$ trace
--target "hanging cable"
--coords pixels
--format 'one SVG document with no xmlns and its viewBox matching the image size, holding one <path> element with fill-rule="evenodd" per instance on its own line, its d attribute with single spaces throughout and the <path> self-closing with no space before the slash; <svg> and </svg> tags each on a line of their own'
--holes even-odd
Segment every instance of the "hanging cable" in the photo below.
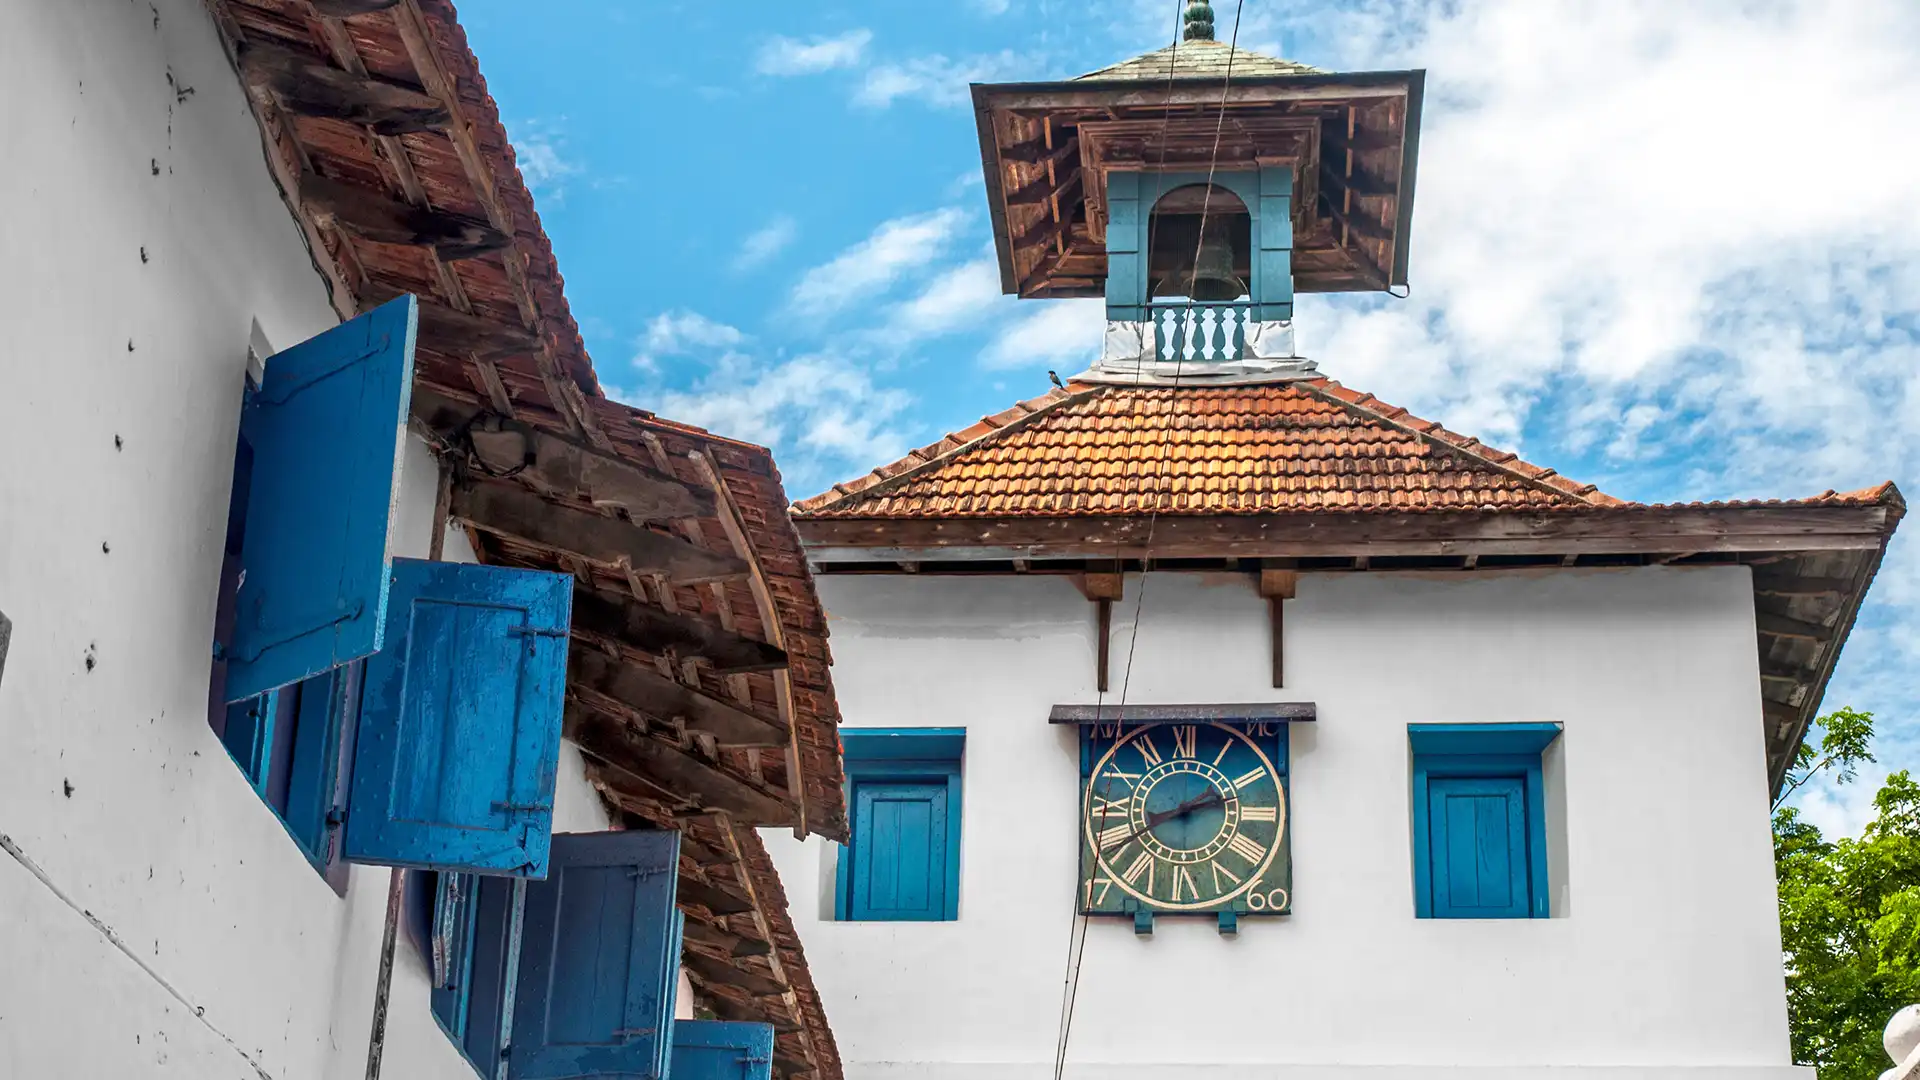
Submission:
<svg viewBox="0 0 1920 1080">
<path fill-rule="evenodd" d="M 1080 845 L 1079 875 L 1074 884 L 1076 918 L 1070 925 L 1068 970 L 1052 1080 L 1063 1080 L 1087 935 L 1088 916 L 1079 894 L 1087 875 L 1086 845 Z M 1151 571 L 1151 553 L 1165 477 L 1166 464 L 1170 454 L 1175 408 L 1173 396 L 1168 397 L 1158 474 L 1155 480 L 1148 526 L 1141 552 L 1141 572 L 1118 705 L 1122 712 L 1128 697 L 1146 589 Z M 1245 0 L 1237 0 L 1219 108 L 1220 112 L 1210 153 L 1195 260 L 1197 265 L 1212 193 Z M 1177 0 L 1175 33 L 1169 53 L 1168 83 L 1160 137 L 1160 166 L 1164 170 L 1179 45 L 1187 0 Z M 1149 209 L 1148 243 L 1144 255 L 1148 262 L 1144 276 L 1151 301 L 1151 262 L 1154 236 L 1158 223 Z M 1171 389 L 1177 394 L 1183 372 L 1184 350 L 1174 350 L 1175 369 Z M 1104 714 L 1104 689 L 1096 699 L 1096 718 Z M 1133 386 L 1139 387 L 1146 366 L 1137 364 Z M 1157 341 L 1151 359 L 1158 360 Z"/>
</svg>

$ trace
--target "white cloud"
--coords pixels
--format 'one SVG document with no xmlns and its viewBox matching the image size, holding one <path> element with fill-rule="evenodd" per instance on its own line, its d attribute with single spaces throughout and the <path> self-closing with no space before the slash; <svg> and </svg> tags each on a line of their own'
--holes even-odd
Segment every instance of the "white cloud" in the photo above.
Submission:
<svg viewBox="0 0 1920 1080">
<path fill-rule="evenodd" d="M 1036 67 L 1033 59 L 1008 50 L 995 54 L 953 59 L 937 54 L 875 65 L 867 70 L 862 84 L 853 97 L 856 105 L 873 108 L 887 108 L 901 98 L 916 99 L 937 107 L 961 107 L 971 101 L 969 84 L 1006 78 L 1018 73 L 1033 74 Z"/>
<path fill-rule="evenodd" d="M 951 332 L 975 323 L 1003 301 L 997 260 L 983 257 L 954 266 L 931 279 L 917 295 L 894 306 L 889 314 L 888 331 L 902 338 L 922 338 Z"/>
<path fill-rule="evenodd" d="M 694 424 L 723 435 L 774 447 L 788 491 L 797 496 L 821 489 L 850 471 L 897 458 L 910 446 L 899 417 L 913 399 L 904 391 L 877 385 L 859 359 L 823 352 L 775 362 L 735 352 L 723 354 L 687 389 L 648 388 L 615 392 L 615 396 L 683 422 Z"/>
<path fill-rule="evenodd" d="M 581 165 L 565 156 L 566 139 L 553 125 L 537 121 L 529 121 L 524 123 L 514 122 L 511 137 L 517 165 L 523 181 L 530 192 L 557 204 L 563 201 L 567 181 L 582 172 Z"/>
<path fill-rule="evenodd" d="M 832 70 L 857 66 L 873 36 L 869 29 L 858 28 L 833 37 L 816 37 L 804 41 L 785 37 L 775 37 L 763 44 L 756 57 L 756 70 L 762 75 L 785 76 L 815 74 Z"/>
<path fill-rule="evenodd" d="M 1011 0 L 971 0 L 971 6 L 985 15 L 994 16 L 1001 15 L 1008 11 L 1011 5 Z"/>
<path fill-rule="evenodd" d="M 746 237 L 732 263 L 735 271 L 744 271 L 763 265 L 791 245 L 798 235 L 798 224 L 791 218 L 783 215 L 778 217 Z"/>
<path fill-rule="evenodd" d="M 990 369 L 1034 368 L 1039 369 L 1059 368 L 1063 379 L 1075 373 L 1091 362 L 1100 346 L 1106 325 L 1104 302 L 1096 299 L 1025 301 L 1029 311 L 1002 329 L 980 354 L 980 363 Z"/>
<path fill-rule="evenodd" d="M 793 291 L 790 306 L 802 315 L 823 315 L 843 308 L 858 300 L 880 297 L 911 270 L 939 260 L 967 218 L 958 208 L 946 208 L 929 213 L 885 220 L 870 236 L 829 261 L 807 271 Z"/>
<path fill-rule="evenodd" d="M 637 369 L 648 372 L 656 371 L 660 358 L 708 352 L 729 353 L 746 341 L 746 334 L 734 327 L 708 318 L 695 311 L 666 311 L 651 319 L 639 340 L 633 362 Z"/>
</svg>

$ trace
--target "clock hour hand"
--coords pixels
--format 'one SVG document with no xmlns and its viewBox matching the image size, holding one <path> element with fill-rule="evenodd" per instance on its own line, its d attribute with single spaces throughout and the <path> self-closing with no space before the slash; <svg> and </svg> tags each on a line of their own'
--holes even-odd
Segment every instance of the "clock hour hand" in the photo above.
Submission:
<svg viewBox="0 0 1920 1080">
<path fill-rule="evenodd" d="M 1122 847 L 1169 820 L 1189 814 L 1198 810 L 1223 804 L 1223 798 L 1218 789 L 1210 789 L 1207 793 L 1185 801 L 1174 807 L 1167 810 L 1148 813 L 1144 824 L 1127 837 L 1119 846 Z"/>
</svg>

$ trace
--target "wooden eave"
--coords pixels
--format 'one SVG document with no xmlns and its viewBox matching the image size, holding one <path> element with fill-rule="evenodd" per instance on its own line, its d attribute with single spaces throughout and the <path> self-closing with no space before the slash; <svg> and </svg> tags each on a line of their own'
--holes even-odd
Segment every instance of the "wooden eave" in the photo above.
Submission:
<svg viewBox="0 0 1920 1080">
<path fill-rule="evenodd" d="M 1291 164 L 1296 175 L 1294 271 L 1296 291 L 1372 291 L 1406 283 L 1424 71 L 1235 76 L 1228 87 L 1218 78 L 1131 79 L 973 85 L 972 95 L 1003 292 L 1028 297 L 1090 297 L 1103 295 L 1106 272 L 1102 201 L 1106 172 L 1117 163 L 1097 159 L 1079 131 L 1129 121 L 1154 121 L 1163 150 L 1167 124 L 1182 124 L 1225 133 L 1221 160 Z M 1316 125 L 1306 138 L 1266 144 L 1251 130 L 1256 120 L 1292 119 Z M 1194 171 L 1194 163 L 1156 158 L 1148 133 L 1145 153 L 1117 168 Z M 1236 146 L 1236 131 L 1246 135 L 1247 147 Z"/>
<path fill-rule="evenodd" d="M 838 1080 L 839 1062 L 774 874 L 751 827 L 780 826 L 844 841 L 847 825 L 826 624 L 770 452 L 605 399 L 563 294 L 559 271 L 490 96 L 449 2 L 438 0 L 205 0 L 262 132 L 265 159 L 343 319 L 407 292 L 420 298 L 416 356 L 413 428 L 433 445 L 444 469 L 440 511 L 462 524 L 481 562 L 569 573 L 577 581 L 568 695 L 569 734 L 586 756 L 597 788 L 627 819 L 687 830 L 693 821 L 726 820 L 736 880 L 749 883 L 744 912 L 776 947 L 782 993 L 736 1010 L 784 1029 L 778 1076 Z M 707 965 L 703 979 L 718 998 L 764 985 L 766 960 L 750 952 L 728 958 L 737 969 Z"/>
<path fill-rule="evenodd" d="M 1839 653 L 1905 508 L 1904 497 L 1889 483 L 1866 500 L 1735 504 L 1625 505 L 1519 512 L 1380 512 L 1134 517 L 1022 517 L 800 518 L 796 523 L 818 573 L 1014 574 L 1108 574 L 1127 569 L 1309 573 L 1478 571 L 1499 569 L 1746 565 L 1753 575 L 1757 650 L 1770 782 L 1776 792 L 1820 703 Z"/>
</svg>

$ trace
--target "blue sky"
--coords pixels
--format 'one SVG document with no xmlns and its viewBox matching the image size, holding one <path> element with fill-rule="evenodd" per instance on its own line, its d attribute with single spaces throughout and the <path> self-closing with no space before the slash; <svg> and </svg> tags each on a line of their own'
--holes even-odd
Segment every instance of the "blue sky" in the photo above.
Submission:
<svg viewBox="0 0 1920 1080">
<path fill-rule="evenodd" d="M 1304 297 L 1297 316 L 1301 346 L 1331 376 L 1630 500 L 1805 496 L 1893 479 L 1920 498 L 1920 144 L 1906 136 L 1920 107 L 1920 7 L 1907 0 L 1615 0 L 1605 5 L 1517 0 L 1247 0 L 1241 45 L 1331 69 L 1429 70 L 1408 297 Z M 1071 76 L 1168 44 L 1179 5 L 1172 0 L 668 2 L 460 0 L 460 15 L 517 146 L 591 353 L 610 393 L 650 410 L 774 447 L 792 497 L 804 497 L 1047 388 L 1046 370 L 1078 371 L 1097 342 L 1098 302 L 1023 302 L 999 296 L 967 83 Z M 1801 801 L 1829 830 L 1854 831 L 1885 768 L 1920 766 L 1920 547 L 1897 539 L 1826 700 L 1879 714 L 1881 763 L 1852 788 L 1815 788 Z M 1213 0 L 1221 37 L 1231 32 L 1237 0 Z"/>
</svg>

